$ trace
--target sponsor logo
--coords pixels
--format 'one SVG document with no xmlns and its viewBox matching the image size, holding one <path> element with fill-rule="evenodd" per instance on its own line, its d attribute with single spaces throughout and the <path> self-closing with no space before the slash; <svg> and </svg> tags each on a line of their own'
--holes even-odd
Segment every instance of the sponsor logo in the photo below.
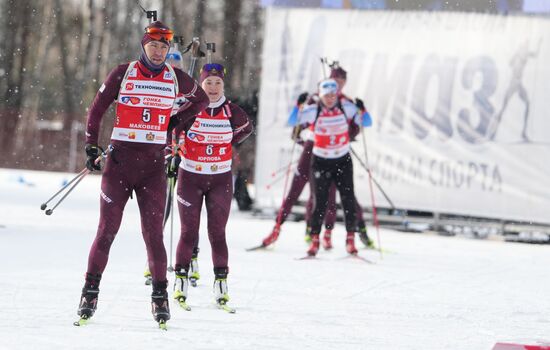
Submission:
<svg viewBox="0 0 550 350">
<path fill-rule="evenodd" d="M 193 123 L 193 127 L 198 128 L 200 127 L 200 121 L 197 121 L 197 120 Z"/>
<path fill-rule="evenodd" d="M 145 102 L 149 102 L 160 103 L 162 102 L 160 98 L 154 97 L 145 97 L 144 100 Z"/>
<path fill-rule="evenodd" d="M 114 201 L 108 197 L 104 192 L 100 191 L 100 195 L 102 199 L 108 203 L 112 203 Z"/>
<path fill-rule="evenodd" d="M 131 96 L 123 96 L 121 99 L 122 103 L 126 104 L 130 103 L 134 105 L 135 105 L 141 102 L 140 98 Z"/>
<path fill-rule="evenodd" d="M 134 86 L 138 89 L 149 90 L 153 90 L 170 92 L 174 89 L 167 87 L 151 85 L 148 85 L 137 84 Z"/>
<path fill-rule="evenodd" d="M 201 164 L 196 164 L 195 166 L 195 170 L 201 172 L 202 172 L 203 168 Z"/>
<path fill-rule="evenodd" d="M 218 169 L 218 165 L 216 164 L 212 164 L 214 165 L 211 165 L 210 169 L 212 172 L 216 172 Z"/>
<path fill-rule="evenodd" d="M 190 207 L 191 205 L 192 204 L 182 198 L 178 195 L 177 197 L 177 201 L 183 205 L 187 207 Z"/>
<path fill-rule="evenodd" d="M 125 89 L 128 90 L 133 90 L 134 88 L 134 84 L 129 82 L 127 83 L 126 84 Z"/>
<path fill-rule="evenodd" d="M 153 133 L 150 132 L 146 134 L 146 140 L 149 141 L 154 141 L 155 139 L 155 137 Z"/>
<path fill-rule="evenodd" d="M 137 70 L 138 69 L 134 68 L 129 72 L 128 77 L 137 77 Z"/>
<path fill-rule="evenodd" d="M 168 71 L 164 73 L 163 79 L 167 80 L 171 80 L 172 78 L 172 74 Z"/>
<path fill-rule="evenodd" d="M 205 140 L 205 136 L 193 132 L 189 132 L 188 135 L 189 139 L 193 140 L 196 139 L 198 141 L 203 141 Z"/>
<path fill-rule="evenodd" d="M 129 132 L 128 134 L 128 138 L 131 139 L 135 139 L 136 137 L 136 133 L 134 132 Z"/>
<path fill-rule="evenodd" d="M 223 128 L 228 127 L 228 123 L 222 123 L 216 124 L 209 122 L 201 122 L 200 125 L 201 127 L 210 128 Z"/>
</svg>

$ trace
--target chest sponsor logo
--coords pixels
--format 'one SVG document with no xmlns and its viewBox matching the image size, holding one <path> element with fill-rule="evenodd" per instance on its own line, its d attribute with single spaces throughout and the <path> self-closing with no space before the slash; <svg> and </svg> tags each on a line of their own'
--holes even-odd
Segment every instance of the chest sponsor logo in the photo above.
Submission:
<svg viewBox="0 0 550 350">
<path fill-rule="evenodd" d="M 198 120 L 194 121 L 193 126 L 195 128 L 199 128 L 200 126 L 200 121 L 196 121 Z"/>
<path fill-rule="evenodd" d="M 154 134 L 150 132 L 151 133 L 147 133 L 146 136 L 146 140 L 149 141 L 154 141 L 155 139 L 155 138 Z"/>
<path fill-rule="evenodd" d="M 135 105 L 139 103 L 140 103 L 140 98 L 131 96 L 123 96 L 121 99 L 122 103 L 127 104 L 131 103 L 131 104 Z"/>
<path fill-rule="evenodd" d="M 195 170 L 201 172 L 203 171 L 203 168 L 201 164 L 196 164 L 195 166 Z"/>
<path fill-rule="evenodd" d="M 168 71 L 164 73 L 163 79 L 166 80 L 172 80 L 172 74 Z"/>
<path fill-rule="evenodd" d="M 193 132 L 189 132 L 188 135 L 189 139 L 194 140 L 196 139 L 198 141 L 203 141 L 205 140 L 205 136 Z"/>
<path fill-rule="evenodd" d="M 218 170 L 218 165 L 214 164 L 210 166 L 210 168 L 212 172 L 217 172 Z"/>
<path fill-rule="evenodd" d="M 137 77 L 137 70 L 138 69 L 134 68 L 129 72 L 128 77 Z"/>
<path fill-rule="evenodd" d="M 131 139 L 135 139 L 136 137 L 136 133 L 134 132 L 129 132 L 128 134 L 128 138 Z"/>
<path fill-rule="evenodd" d="M 125 89 L 128 90 L 133 90 L 134 88 L 134 83 L 128 82 L 127 84 L 126 82 Z"/>
</svg>

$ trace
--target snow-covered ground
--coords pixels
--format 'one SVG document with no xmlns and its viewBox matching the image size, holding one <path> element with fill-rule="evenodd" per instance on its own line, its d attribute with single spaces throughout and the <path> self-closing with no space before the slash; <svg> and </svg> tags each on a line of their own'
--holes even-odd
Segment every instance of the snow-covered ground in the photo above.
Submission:
<svg viewBox="0 0 550 350">
<path fill-rule="evenodd" d="M 144 285 L 145 250 L 140 231 L 139 216 L 135 200 L 129 202 L 102 281 L 98 310 L 88 326 L 73 327 L 89 250 L 97 226 L 99 176 L 89 176 L 50 217 L 38 208 L 70 175 L 65 174 L 0 170 L 0 349 L 376 349 L 491 349 L 497 341 L 542 343 L 550 341 L 550 246 L 505 243 L 495 240 L 475 240 L 381 230 L 382 245 L 387 251 L 382 260 L 377 252 L 361 250 L 360 254 L 376 262 L 371 264 L 345 257 L 343 226 L 336 227 L 333 252 L 321 252 L 318 260 L 295 260 L 305 254 L 303 223 L 288 222 L 275 248 L 265 252 L 245 252 L 245 248 L 258 244 L 271 228 L 272 221 L 259 219 L 234 211 L 228 226 L 230 257 L 229 291 L 232 305 L 238 309 L 237 314 L 228 314 L 214 307 L 211 288 L 213 277 L 208 240 L 202 228 L 200 263 L 202 277 L 198 287 L 190 290 L 189 303 L 194 310 L 187 312 L 173 305 L 167 333 L 159 330 L 150 313 L 150 287 Z M 169 233 L 164 239 L 169 247 Z"/>
</svg>

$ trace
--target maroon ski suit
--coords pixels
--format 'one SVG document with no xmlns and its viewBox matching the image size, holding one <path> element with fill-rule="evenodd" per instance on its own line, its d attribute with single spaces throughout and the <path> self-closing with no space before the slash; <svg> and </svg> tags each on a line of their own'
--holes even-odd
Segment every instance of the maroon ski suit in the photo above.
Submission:
<svg viewBox="0 0 550 350">
<path fill-rule="evenodd" d="M 100 216 L 97 234 L 90 250 L 87 273 L 101 276 L 107 264 L 110 248 L 119 229 L 125 206 L 133 191 L 136 196 L 140 212 L 142 233 L 146 246 L 149 265 L 154 283 L 166 281 L 167 259 L 163 239 L 163 217 L 166 193 L 166 178 L 164 162 L 164 144 L 152 144 L 111 140 L 113 151 L 108 155 L 101 182 L 100 205 Z M 86 133 L 87 143 L 97 145 L 101 121 L 105 112 L 117 97 L 121 88 L 121 84 L 129 64 L 119 65 L 110 73 L 94 99 L 89 112 Z M 180 93 L 183 93 L 189 102 L 178 110 L 178 113 L 171 117 L 170 123 L 194 114 L 206 107 L 208 103 L 208 96 L 195 81 L 181 70 L 175 68 Z M 141 73 L 151 78 L 155 77 L 147 68 L 138 63 L 137 66 Z"/>
</svg>

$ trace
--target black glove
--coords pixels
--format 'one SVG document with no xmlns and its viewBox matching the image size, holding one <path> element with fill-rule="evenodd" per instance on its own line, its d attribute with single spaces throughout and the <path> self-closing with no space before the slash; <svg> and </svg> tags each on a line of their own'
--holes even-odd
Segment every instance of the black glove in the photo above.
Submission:
<svg viewBox="0 0 550 350">
<path fill-rule="evenodd" d="M 307 101 L 308 96 L 308 94 L 307 92 L 303 92 L 305 93 L 300 94 L 297 100 L 297 105 L 300 105 Z"/>
<path fill-rule="evenodd" d="M 179 165 L 181 161 L 181 158 L 179 154 L 177 154 L 174 156 L 171 155 L 166 158 L 166 173 L 168 178 L 172 178 L 177 177 Z"/>
<path fill-rule="evenodd" d="M 86 164 L 86 168 L 91 171 L 100 170 L 101 170 L 101 163 L 98 159 L 101 155 L 103 152 L 103 148 L 102 150 L 100 146 L 90 144 L 86 144 L 85 149 L 87 157 Z"/>
<path fill-rule="evenodd" d="M 364 111 L 366 110 L 364 103 L 361 99 L 357 98 L 355 100 L 355 104 L 359 110 Z"/>
</svg>

